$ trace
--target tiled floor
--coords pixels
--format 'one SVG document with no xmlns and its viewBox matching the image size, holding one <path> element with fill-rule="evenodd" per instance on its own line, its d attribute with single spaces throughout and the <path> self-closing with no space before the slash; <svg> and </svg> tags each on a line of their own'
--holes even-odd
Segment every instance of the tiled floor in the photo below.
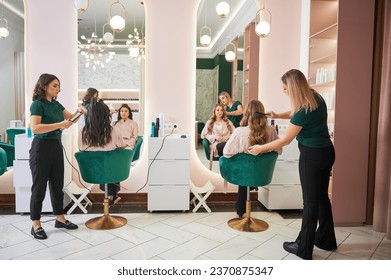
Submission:
<svg viewBox="0 0 391 280">
<path fill-rule="evenodd" d="M 283 250 L 282 245 L 284 241 L 294 240 L 299 231 L 301 219 L 284 219 L 278 212 L 258 211 L 253 212 L 252 216 L 264 220 L 269 223 L 269 229 L 263 232 L 253 233 L 242 232 L 231 229 L 226 222 L 237 215 L 232 211 L 228 212 L 196 213 L 188 212 L 184 213 L 180 212 L 150 213 L 140 211 L 140 213 L 121 213 L 120 215 L 128 219 L 127 224 L 119 229 L 103 231 L 90 230 L 83 225 L 87 220 L 100 214 L 73 214 L 66 217 L 80 226 L 78 230 L 70 231 L 54 228 L 53 217 L 45 215 L 42 219 L 44 228 L 50 238 L 42 241 L 36 240 L 30 235 L 31 223 L 28 215 L 20 215 L 0 214 L 0 259 L 49 260 L 59 259 L 74 260 L 89 259 L 136 260 L 159 259 L 174 260 L 206 260 L 210 259 L 219 260 L 295 260 L 299 258 Z M 356 259 L 365 260 L 391 260 L 391 241 L 384 238 L 385 234 L 374 232 L 369 225 L 361 227 L 339 227 L 335 229 L 339 248 L 334 253 L 314 248 L 313 258 L 317 260 L 352 260 Z"/>
</svg>

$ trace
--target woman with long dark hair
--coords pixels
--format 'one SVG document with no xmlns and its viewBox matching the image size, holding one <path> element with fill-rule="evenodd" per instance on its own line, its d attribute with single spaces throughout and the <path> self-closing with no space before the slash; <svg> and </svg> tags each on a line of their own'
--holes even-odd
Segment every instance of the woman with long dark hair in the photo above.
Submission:
<svg viewBox="0 0 391 280">
<path fill-rule="evenodd" d="M 335 158 L 334 147 L 329 134 L 327 124 L 327 108 L 322 96 L 310 87 L 304 74 L 298 70 L 292 69 L 284 74 L 281 79 L 283 90 L 290 96 L 291 110 L 283 113 L 270 112 L 270 117 L 290 119 L 290 123 L 284 136 L 277 140 L 263 145 L 255 145 L 249 148 L 250 153 L 256 155 L 273 149 L 277 149 L 289 144 L 295 137 L 299 143 L 300 156 L 299 161 L 299 172 L 303 196 L 303 210 L 301 230 L 295 242 L 284 242 L 283 247 L 287 252 L 294 254 L 304 259 L 312 259 L 313 245 L 324 250 L 335 250 L 337 246 L 334 229 L 331 205 L 328 195 L 329 177 Z"/>
<path fill-rule="evenodd" d="M 118 110 L 118 114 L 117 121 L 112 125 L 120 129 L 123 140 L 127 148 L 129 148 L 133 150 L 138 138 L 138 124 L 133 120 L 131 108 L 126 104 L 122 104 L 120 108 Z"/>
<path fill-rule="evenodd" d="M 111 116 L 109 107 L 104 103 L 102 99 L 92 99 L 88 111 L 85 126 L 79 131 L 78 146 L 80 151 L 107 151 L 114 150 L 118 148 L 123 148 L 125 145 L 123 141 L 121 133 L 119 129 L 111 125 Z M 110 205 L 117 203 L 120 199 L 117 195 L 120 189 L 119 183 L 108 185 L 108 196 Z M 100 185 L 100 189 L 104 191 L 104 185 Z"/>
<path fill-rule="evenodd" d="M 63 198 L 64 168 L 63 151 L 61 142 L 62 130 L 69 127 L 73 124 L 70 120 L 77 112 L 73 114 L 68 111 L 57 101 L 57 97 L 60 91 L 60 81 L 55 75 L 49 74 L 42 74 L 39 78 L 35 86 L 30 111 L 31 112 L 30 123 L 31 129 L 34 135 L 30 151 L 29 160 L 33 183 L 32 187 L 30 205 L 30 216 L 33 223 L 31 230 L 31 234 L 37 239 L 46 239 L 47 235 L 41 225 L 41 220 L 42 204 L 46 193 L 47 185 L 49 185 L 53 213 L 56 217 L 55 228 L 76 229 L 78 226 L 65 219 L 63 212 Z"/>
<path fill-rule="evenodd" d="M 245 108 L 243 118 L 240 123 L 240 127 L 237 127 L 232 134 L 226 144 L 223 151 L 224 157 L 230 157 L 239 153 L 248 153 L 248 147 L 257 144 L 264 144 L 279 138 L 274 128 L 268 125 L 266 116 L 263 104 L 257 100 L 251 100 Z M 238 186 L 238 194 L 236 204 L 236 210 L 239 217 L 242 217 L 246 210 L 247 189 L 243 186 Z M 276 149 L 276 151 L 281 155 L 282 149 Z"/>
</svg>

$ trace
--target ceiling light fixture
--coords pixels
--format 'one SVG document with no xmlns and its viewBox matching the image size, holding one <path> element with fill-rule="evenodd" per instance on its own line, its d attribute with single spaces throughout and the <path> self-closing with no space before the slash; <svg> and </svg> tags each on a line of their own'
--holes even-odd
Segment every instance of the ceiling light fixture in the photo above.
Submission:
<svg viewBox="0 0 391 280">
<path fill-rule="evenodd" d="M 225 48 L 225 57 L 226 61 L 231 62 L 233 62 L 236 58 L 236 51 L 235 51 L 236 49 L 234 44 L 233 43 L 229 43 Z"/>
<path fill-rule="evenodd" d="M 207 26 L 207 12 L 208 10 L 206 6 L 204 10 L 205 16 L 205 24 L 200 30 L 200 44 L 205 47 L 209 45 L 211 41 L 211 28 Z M 205 2 L 205 5 L 207 5 L 207 2 Z"/>
<path fill-rule="evenodd" d="M 4 12 L 4 5 L 3 0 L 2 1 L 2 11 L 0 19 L 0 40 L 1 39 L 7 38 L 9 35 L 8 23 L 6 19 L 5 19 L 3 14 Z M 1 26 L 2 24 L 5 26 Z"/>
<path fill-rule="evenodd" d="M 74 0 L 74 4 L 76 8 L 79 12 L 84 12 L 88 9 L 89 5 L 89 0 Z"/>
<path fill-rule="evenodd" d="M 124 5 L 117 0 L 117 1 L 111 4 L 110 9 L 110 25 L 114 32 L 122 32 L 125 28 L 126 9 L 125 9 Z M 123 11 L 123 17 L 120 15 L 115 15 L 113 16 L 112 12 L 113 8 L 116 4 L 116 6 L 121 6 Z"/>
<path fill-rule="evenodd" d="M 96 35 L 96 11 L 94 5 L 94 22 L 95 26 L 94 31 L 91 36 L 91 38 L 86 38 L 83 34 L 81 37 L 82 40 L 86 41 L 87 44 L 83 45 L 79 40 L 78 43 L 78 52 L 84 57 L 85 61 L 85 67 L 89 69 L 90 65 L 95 72 L 97 66 L 104 68 L 105 63 L 110 62 L 115 54 L 116 52 L 108 51 L 108 47 L 111 47 L 111 43 L 114 39 L 114 35 L 109 32 L 107 32 L 102 36 L 106 35 L 107 42 L 107 46 L 102 47 L 101 44 L 104 39 L 100 38 Z M 107 33 L 113 35 L 111 37 Z M 104 32 L 104 25 L 103 30 Z"/>
<path fill-rule="evenodd" d="M 108 26 L 109 24 L 110 23 L 105 23 L 102 28 L 103 40 L 107 45 L 111 45 L 109 44 L 113 43 L 114 39 L 114 33 L 110 32 L 109 31 L 105 32 L 105 26 Z"/>
<path fill-rule="evenodd" d="M 223 18 L 227 17 L 230 12 L 230 4 L 225 1 L 220 1 L 216 0 L 216 11 L 219 16 Z"/>
<path fill-rule="evenodd" d="M 269 10 L 265 8 L 265 4 L 263 4 L 263 7 L 259 10 L 257 11 L 256 16 L 256 24 L 255 31 L 257 35 L 261 38 L 265 38 L 266 37 L 270 34 L 271 28 L 271 22 L 272 16 Z"/>
</svg>

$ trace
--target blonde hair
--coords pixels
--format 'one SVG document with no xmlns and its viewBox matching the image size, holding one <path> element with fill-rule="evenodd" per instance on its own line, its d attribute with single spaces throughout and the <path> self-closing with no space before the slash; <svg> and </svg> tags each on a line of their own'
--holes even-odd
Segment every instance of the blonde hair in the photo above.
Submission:
<svg viewBox="0 0 391 280">
<path fill-rule="evenodd" d="M 228 130 L 232 133 L 234 128 L 231 126 L 227 116 L 226 111 L 223 105 L 221 104 L 216 104 L 213 109 L 212 114 L 210 118 L 211 121 L 210 122 L 208 126 L 208 133 L 212 133 L 214 124 L 216 121 L 216 116 L 215 112 L 217 107 L 221 107 L 223 110 L 223 114 L 222 118 L 225 123 L 226 123 Z"/>
<path fill-rule="evenodd" d="M 304 74 L 300 71 L 296 69 L 292 69 L 287 72 L 281 77 L 281 81 L 285 84 L 287 88 L 287 92 L 290 98 L 292 110 L 292 114 L 297 113 L 300 109 L 305 109 L 306 112 L 313 111 L 319 107 L 316 101 L 314 92 L 309 85 L 307 80 Z"/>
<path fill-rule="evenodd" d="M 245 107 L 242 119 L 239 126 L 249 126 L 250 129 L 249 142 L 250 145 L 261 144 L 266 144 L 268 137 L 268 132 L 266 128 L 267 124 L 267 119 L 265 114 L 265 110 L 263 104 L 258 100 L 251 100 Z"/>
<path fill-rule="evenodd" d="M 228 92 L 224 91 L 222 91 L 221 93 L 220 91 L 219 97 L 222 96 L 226 97 L 228 101 L 229 103 L 230 101 L 233 102 L 233 100 Z"/>
</svg>

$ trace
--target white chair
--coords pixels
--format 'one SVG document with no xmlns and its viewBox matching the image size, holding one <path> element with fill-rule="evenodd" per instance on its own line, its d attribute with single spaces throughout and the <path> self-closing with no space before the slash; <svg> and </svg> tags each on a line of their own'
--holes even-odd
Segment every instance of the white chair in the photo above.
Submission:
<svg viewBox="0 0 391 280">
<path fill-rule="evenodd" d="M 194 196 L 192 200 L 189 202 L 194 204 L 194 208 L 193 210 L 194 214 L 202 205 L 207 212 L 211 213 L 211 209 L 207 206 L 206 201 L 207 197 L 208 198 L 215 188 L 215 187 L 210 181 L 210 180 L 207 181 L 204 186 L 200 187 L 195 186 L 193 182 L 190 179 L 190 189 Z M 203 196 L 201 195 L 204 194 Z"/>
<path fill-rule="evenodd" d="M 90 192 L 93 185 L 94 184 L 92 184 L 85 188 L 84 187 L 82 188 L 78 186 L 72 181 L 71 183 L 67 185 L 64 189 L 64 191 L 71 199 L 74 203 L 70 209 L 67 212 L 68 215 L 71 214 L 78 206 L 86 215 L 88 212 L 86 208 L 87 206 L 92 205 L 92 203 L 87 196 Z M 80 195 L 77 199 L 75 195 Z"/>
</svg>

